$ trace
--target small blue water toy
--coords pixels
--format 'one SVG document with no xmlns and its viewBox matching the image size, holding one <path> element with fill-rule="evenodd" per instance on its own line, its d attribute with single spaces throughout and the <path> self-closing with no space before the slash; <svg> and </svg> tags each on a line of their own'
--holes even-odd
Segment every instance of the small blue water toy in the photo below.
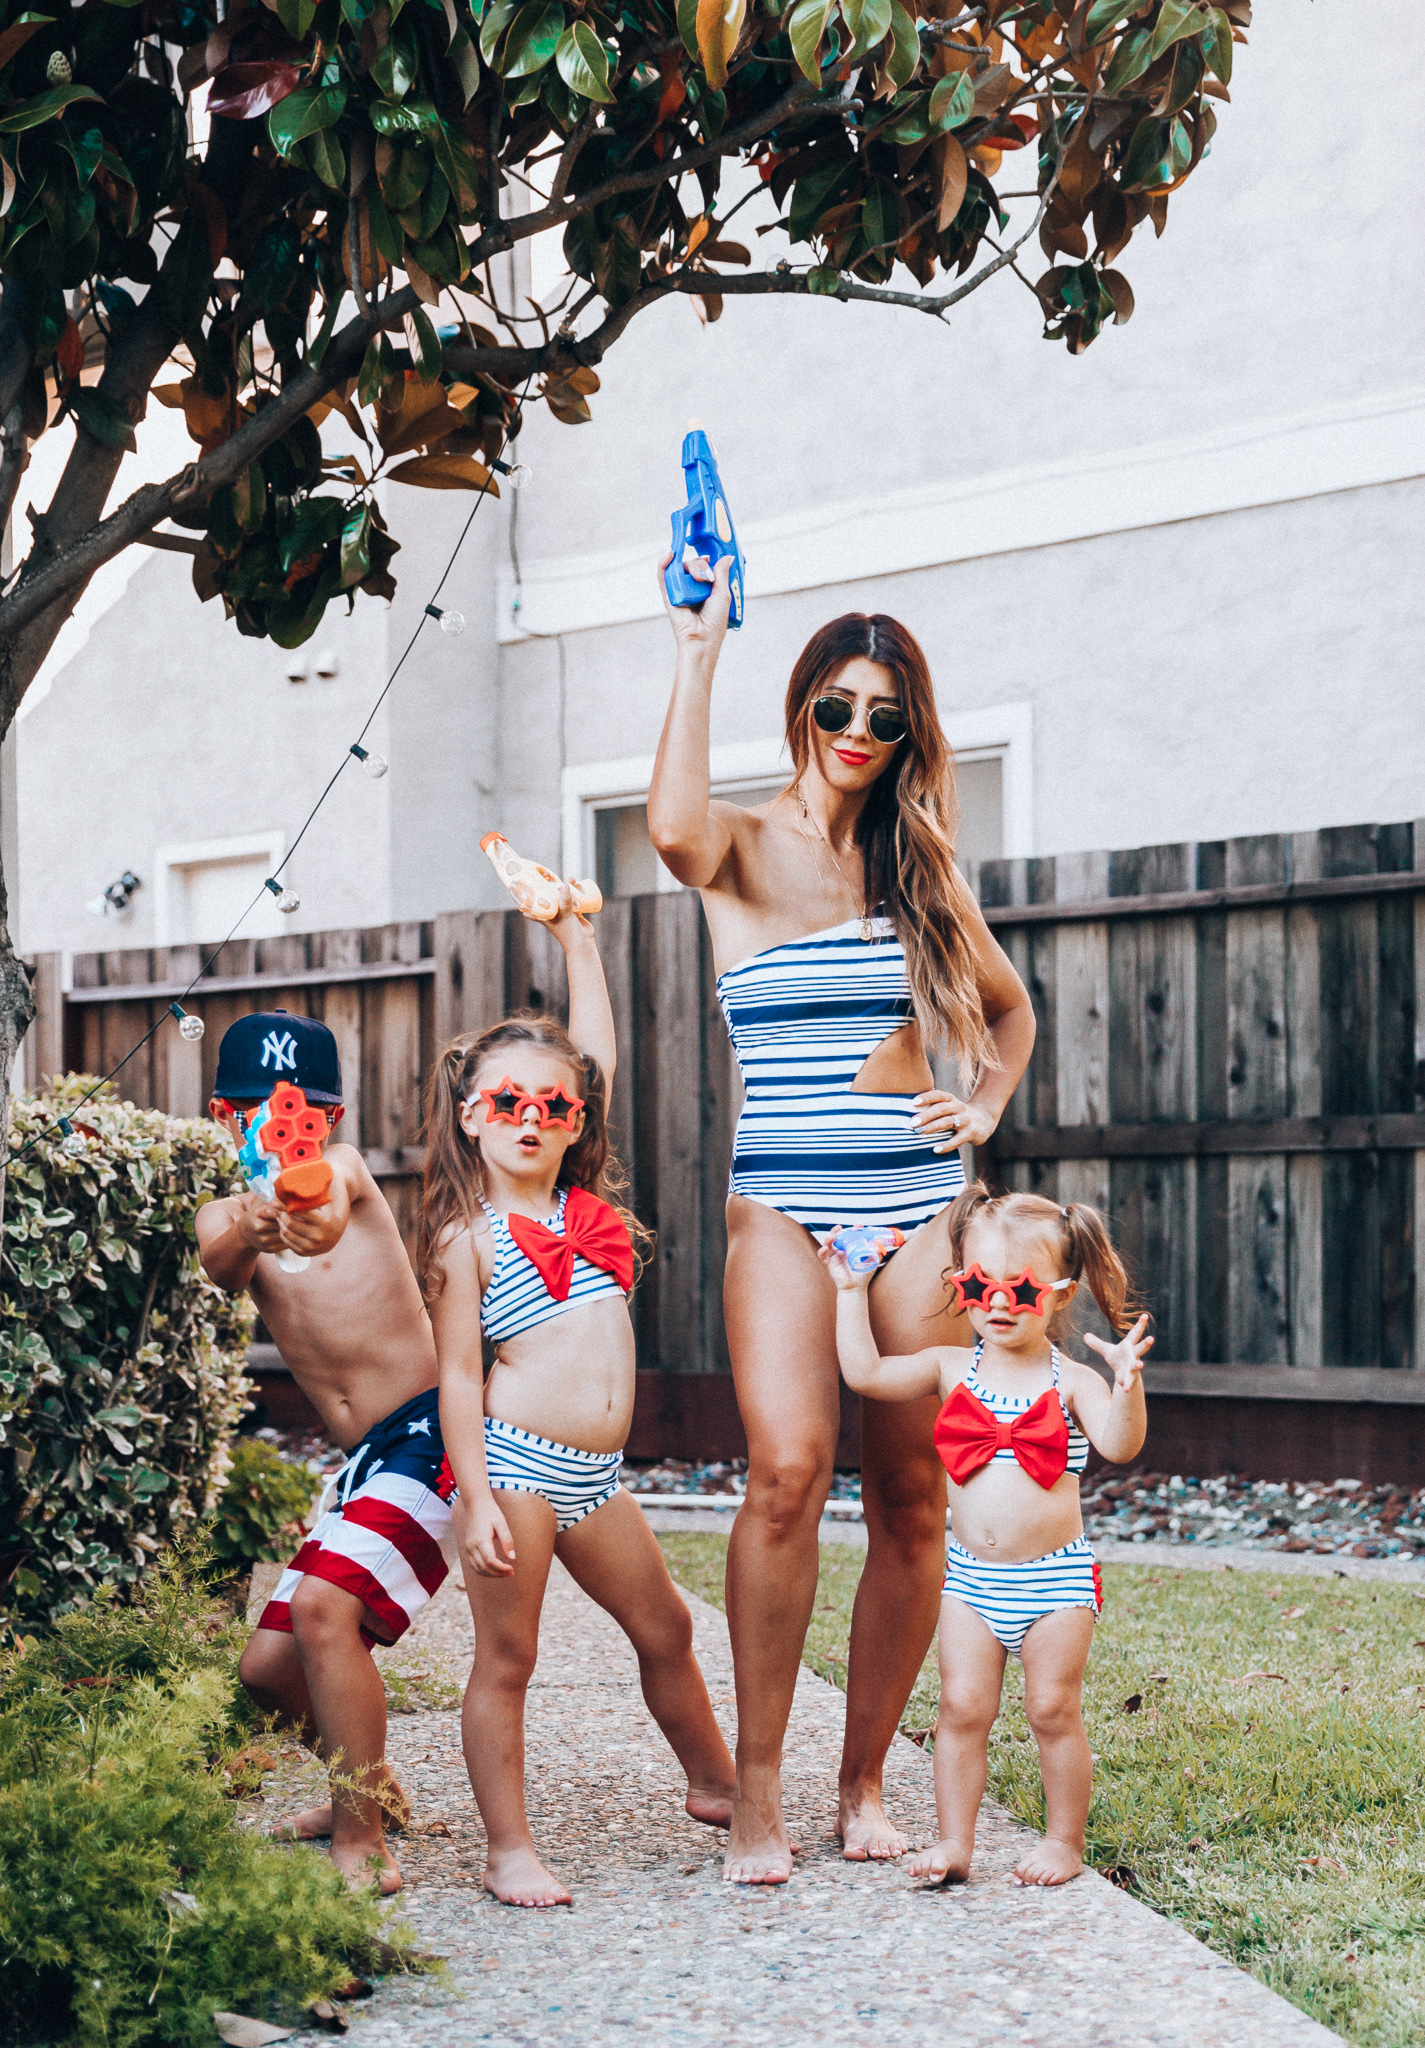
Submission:
<svg viewBox="0 0 1425 2048">
<path fill-rule="evenodd" d="M 883 1260 L 905 1243 L 905 1235 L 895 1226 L 840 1226 L 829 1239 L 832 1249 L 840 1254 L 853 1272 L 864 1272 L 878 1267 Z"/>
<path fill-rule="evenodd" d="M 697 610 L 706 601 L 710 585 L 691 574 L 684 562 L 685 548 L 704 557 L 713 570 L 723 557 L 730 558 L 729 584 L 730 596 L 729 627 L 740 630 L 745 611 L 745 577 L 744 566 L 712 447 L 704 430 L 694 420 L 684 438 L 681 457 L 689 501 L 672 514 L 672 561 L 665 573 L 665 586 L 671 606 Z"/>
</svg>

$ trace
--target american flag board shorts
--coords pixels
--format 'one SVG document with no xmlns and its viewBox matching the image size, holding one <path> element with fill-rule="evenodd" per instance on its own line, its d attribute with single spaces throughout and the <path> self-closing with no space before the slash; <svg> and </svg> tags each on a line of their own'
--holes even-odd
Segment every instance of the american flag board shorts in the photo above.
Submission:
<svg viewBox="0 0 1425 2048">
<path fill-rule="evenodd" d="M 458 1556 L 450 1506 L 436 1489 L 444 1454 L 439 1422 L 437 1392 L 433 1387 L 414 1397 L 373 1427 L 349 1455 L 334 1482 L 335 1502 L 321 1517 L 281 1577 L 256 1626 L 291 1634 L 291 1599 L 304 1577 L 312 1576 L 357 1596 L 368 1611 L 362 1634 L 368 1643 L 397 1641 L 443 1583 Z"/>
</svg>

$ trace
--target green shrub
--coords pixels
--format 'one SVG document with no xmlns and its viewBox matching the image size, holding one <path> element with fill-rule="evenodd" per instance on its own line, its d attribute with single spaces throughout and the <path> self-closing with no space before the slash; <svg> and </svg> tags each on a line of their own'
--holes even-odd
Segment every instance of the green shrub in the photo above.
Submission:
<svg viewBox="0 0 1425 2048">
<path fill-rule="evenodd" d="M 280 1847 L 237 1825 L 236 1798 L 269 1762 L 240 1726 L 247 1710 L 235 1680 L 237 1632 L 209 1611 L 205 1594 L 170 1556 L 129 1603 L 108 1586 L 41 1639 L 23 1638 L 0 1658 L 0 2004 L 10 2029 L 74 2048 L 130 2048 L 211 2040 L 214 2009 L 290 2010 L 333 1990 L 392 1936 L 375 1895 L 351 1893 L 325 1855 Z"/>
<path fill-rule="evenodd" d="M 130 1584 L 153 1556 L 212 1505 L 226 1444 L 246 1399 L 243 1362 L 253 1314 L 245 1297 L 229 1297 L 205 1280 L 197 1263 L 194 1215 L 199 1204 L 234 1188 L 237 1174 L 229 1140 L 213 1123 L 172 1118 L 100 1095 L 75 1116 L 85 1149 L 71 1157 L 47 1126 L 84 1091 L 84 1077 L 66 1077 L 50 1095 L 14 1101 L 0 1271 L 0 1608 L 30 1623 L 63 1613 L 103 1583 Z"/>
<path fill-rule="evenodd" d="M 234 1447 L 226 1481 L 206 1531 L 215 1565 L 231 1573 L 261 1562 L 285 1560 L 303 1539 L 303 1520 L 321 1483 L 307 1467 L 290 1461 L 259 1439 L 243 1439 Z"/>
</svg>

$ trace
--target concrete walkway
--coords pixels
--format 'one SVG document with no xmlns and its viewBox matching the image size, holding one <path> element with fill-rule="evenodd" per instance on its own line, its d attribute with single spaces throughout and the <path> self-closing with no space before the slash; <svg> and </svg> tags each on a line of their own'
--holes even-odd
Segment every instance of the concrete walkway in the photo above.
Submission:
<svg viewBox="0 0 1425 2048">
<path fill-rule="evenodd" d="M 917 1891 L 899 1868 L 845 1864 L 831 1835 L 844 1702 L 840 1693 L 803 1669 L 787 1746 L 788 1817 L 804 1847 L 792 1884 L 775 1890 L 724 1887 L 719 1877 L 723 1837 L 682 1816 L 677 1768 L 643 1707 L 626 1639 L 554 1566 L 528 1723 L 530 1811 L 540 1850 L 577 1895 L 574 1911 L 524 1912 L 499 1906 L 482 1893 L 483 1839 L 460 1756 L 458 1717 L 449 1711 L 392 1717 L 390 1753 L 414 1800 L 413 1826 L 396 1844 L 409 1882 L 404 1907 L 423 1948 L 449 1958 L 450 1984 L 393 1980 L 352 2012 L 351 2040 L 362 2048 L 602 2048 L 634 2038 L 709 2048 L 857 2041 L 948 2048 L 1305 2048 L 1339 2040 L 1175 1927 L 1091 1873 L 1060 1892 L 1024 1892 L 1009 1879 L 1027 1833 L 987 1805 L 975 1871 L 969 1885 L 943 1894 Z M 402 1667 L 465 1678 L 474 1645 L 464 1592 L 450 1581 L 397 1654 Z M 900 1737 L 887 1764 L 888 1806 L 917 1841 L 935 1827 L 930 1760 Z M 726 1625 L 718 1611 L 692 1598 L 698 1651 L 720 1719 L 733 1734 L 732 1670 Z"/>
</svg>

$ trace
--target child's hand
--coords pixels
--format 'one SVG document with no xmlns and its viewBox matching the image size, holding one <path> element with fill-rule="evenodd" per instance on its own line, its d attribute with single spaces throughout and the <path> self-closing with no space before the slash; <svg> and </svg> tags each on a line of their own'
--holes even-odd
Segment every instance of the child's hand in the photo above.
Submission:
<svg viewBox="0 0 1425 2048">
<path fill-rule="evenodd" d="M 254 1251 L 278 1254 L 284 1249 L 285 1242 L 281 1228 L 286 1219 L 284 1210 L 250 1189 L 236 1197 L 235 1228 L 245 1243 Z"/>
<path fill-rule="evenodd" d="M 318 1208 L 293 1212 L 278 1208 L 281 1245 L 307 1257 L 320 1255 L 333 1249 L 343 1235 L 344 1225 L 329 1202 Z"/>
<path fill-rule="evenodd" d="M 462 1557 L 466 1566 L 480 1576 L 511 1576 L 515 1567 L 515 1549 L 507 1522 L 490 1491 L 485 1491 L 469 1503 L 464 1503 L 463 1528 L 460 1538 Z"/>
<path fill-rule="evenodd" d="M 1141 1374 L 1144 1355 L 1155 1341 L 1153 1337 L 1145 1334 L 1149 1319 L 1144 1313 L 1117 1344 L 1110 1345 L 1091 1333 L 1085 1333 L 1084 1342 L 1099 1353 L 1113 1370 L 1115 1390 L 1127 1390 L 1137 1383 Z"/>
<path fill-rule="evenodd" d="M 578 934 L 590 934 L 594 930 L 591 921 L 573 907 L 571 885 L 573 877 L 560 883 L 560 909 L 557 917 L 548 921 L 547 927 L 559 943 L 566 948 L 572 938 Z"/>
<path fill-rule="evenodd" d="M 865 1292 L 880 1266 L 857 1272 L 852 1269 L 842 1253 L 834 1249 L 829 1240 L 819 1248 L 818 1256 L 827 1269 L 837 1290 L 841 1292 Z"/>
</svg>

